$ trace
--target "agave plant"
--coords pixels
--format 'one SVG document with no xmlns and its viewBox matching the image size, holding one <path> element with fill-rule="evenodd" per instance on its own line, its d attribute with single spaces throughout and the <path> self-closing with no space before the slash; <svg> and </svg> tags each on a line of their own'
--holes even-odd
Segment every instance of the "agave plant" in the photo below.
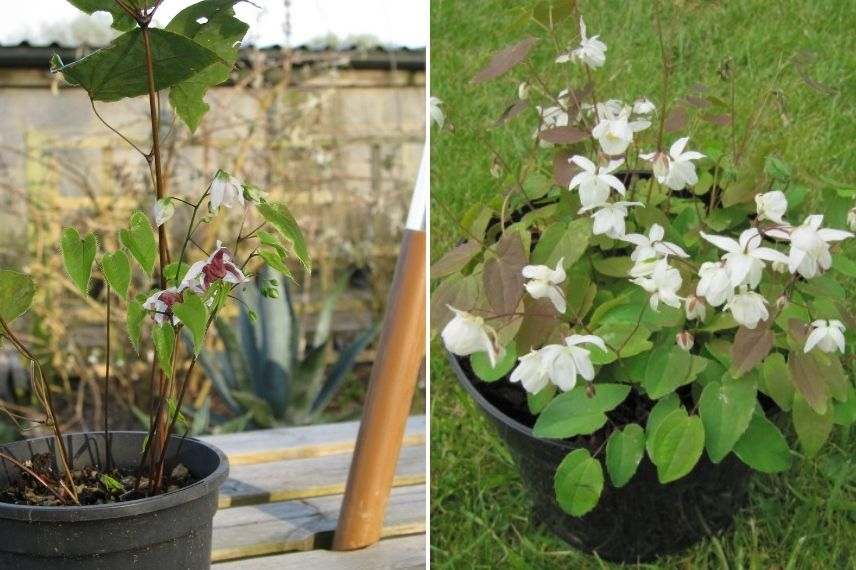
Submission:
<svg viewBox="0 0 856 570">
<path fill-rule="evenodd" d="M 218 392 L 237 417 L 228 424 L 219 427 L 230 431 L 240 429 L 252 422 L 264 428 L 277 424 L 310 424 L 324 409 L 348 377 L 359 355 L 375 337 L 378 327 L 374 324 L 359 334 L 353 342 L 340 351 L 338 359 L 328 368 L 327 360 L 332 347 L 330 332 L 334 309 L 348 281 L 344 278 L 325 298 L 313 336 L 305 339 L 286 281 L 268 271 L 261 287 L 249 287 L 242 293 L 237 333 L 221 318 L 214 323 L 225 350 L 216 354 L 204 353 L 199 361 Z"/>
</svg>

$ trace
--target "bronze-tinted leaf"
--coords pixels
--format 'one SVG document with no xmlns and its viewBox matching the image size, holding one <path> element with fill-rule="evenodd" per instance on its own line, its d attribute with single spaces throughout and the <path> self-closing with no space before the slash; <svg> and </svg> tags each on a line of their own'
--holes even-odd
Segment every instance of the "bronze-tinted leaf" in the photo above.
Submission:
<svg viewBox="0 0 856 570">
<path fill-rule="evenodd" d="M 479 296 L 480 280 L 474 275 L 463 277 L 459 275 L 453 275 L 442 282 L 433 292 L 431 296 L 430 319 L 432 334 L 436 334 L 451 320 L 454 315 L 448 308 L 449 305 L 461 310 L 471 311 L 475 306 Z"/>
<path fill-rule="evenodd" d="M 525 354 L 531 350 L 539 348 L 546 344 L 552 333 L 561 323 L 559 316 L 549 299 L 535 299 L 527 295 L 524 299 L 524 310 L 525 314 L 516 338 L 520 355 Z"/>
<path fill-rule="evenodd" d="M 444 277 L 458 271 L 467 265 L 481 250 L 481 245 L 472 239 L 461 244 L 448 252 L 438 260 L 431 266 L 431 278 L 434 279 Z"/>
<path fill-rule="evenodd" d="M 790 351 L 788 358 L 788 364 L 795 387 L 812 409 L 820 415 L 827 413 L 830 389 L 820 367 L 812 354 L 805 354 L 800 348 Z"/>
<path fill-rule="evenodd" d="M 539 136 L 544 141 L 556 144 L 574 144 L 590 138 L 590 133 L 586 131 L 573 126 L 562 126 L 540 131 Z"/>
<path fill-rule="evenodd" d="M 472 80 L 472 84 L 478 84 L 499 77 L 526 59 L 531 49 L 537 41 L 537 38 L 529 37 L 495 54 L 487 66 L 477 73 Z"/>
<path fill-rule="evenodd" d="M 528 100 L 524 99 L 520 99 L 508 106 L 505 110 L 495 122 L 493 126 L 501 126 L 518 115 L 528 107 Z"/>
<path fill-rule="evenodd" d="M 507 232 L 498 242 L 491 256 L 487 254 L 483 274 L 484 292 L 491 307 L 498 315 L 507 315 L 515 312 L 523 296 L 524 290 L 524 279 L 521 271 L 528 261 L 528 255 L 524 248 L 520 234 L 516 232 Z"/>
<path fill-rule="evenodd" d="M 722 126 L 727 126 L 731 124 L 732 118 L 730 114 L 723 114 L 713 115 L 709 114 L 702 117 L 706 122 L 717 125 Z"/>
<path fill-rule="evenodd" d="M 553 158 L 553 166 L 554 180 L 557 185 L 563 188 L 567 188 L 570 184 L 572 178 L 580 169 L 568 161 L 573 153 L 566 150 L 557 150 Z"/>
<path fill-rule="evenodd" d="M 733 377 L 738 378 L 752 370 L 766 358 L 773 346 L 774 336 L 770 328 L 771 321 L 767 321 L 758 324 L 754 330 L 741 326 L 735 336 L 731 351 L 732 366 L 731 371 Z"/>
<path fill-rule="evenodd" d="M 686 108 L 682 106 L 676 106 L 670 110 L 665 119 L 664 126 L 664 130 L 669 133 L 685 130 L 688 122 L 688 117 Z"/>
</svg>

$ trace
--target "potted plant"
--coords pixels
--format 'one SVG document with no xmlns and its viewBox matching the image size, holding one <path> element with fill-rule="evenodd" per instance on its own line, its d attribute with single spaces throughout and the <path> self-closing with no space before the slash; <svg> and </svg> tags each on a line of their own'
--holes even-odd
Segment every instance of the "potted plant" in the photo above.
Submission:
<svg viewBox="0 0 856 570">
<path fill-rule="evenodd" d="M 203 99 L 207 89 L 228 79 L 248 26 L 234 16 L 235 0 L 203 0 L 180 11 L 163 30 L 152 26 L 152 19 L 162 2 L 147 0 L 69 0 L 85 12 L 106 11 L 113 15 L 113 27 L 122 32 L 106 47 L 68 65 L 54 58 L 52 70 L 86 91 L 99 118 L 96 102 L 147 96 L 152 131 L 150 151 L 144 151 L 128 137 L 104 123 L 142 156 L 150 169 L 153 189 L 152 214 L 137 210 L 118 236 L 81 235 L 75 228 L 64 228 L 59 246 L 68 277 L 80 294 L 106 304 L 106 367 L 103 386 L 104 430 L 66 435 L 60 427 L 50 385 L 39 359 L 15 328 L 15 321 L 30 308 L 38 286 L 29 275 L 9 269 L 0 271 L 0 339 L 17 350 L 30 365 L 34 392 L 45 411 L 44 427 L 50 435 L 0 446 L 0 534 L 7 538 L 0 547 L 0 566 L 23 568 L 208 568 L 218 489 L 229 473 L 226 457 L 211 445 L 186 437 L 188 428 L 181 411 L 188 384 L 212 324 L 232 298 L 233 290 L 248 283 L 264 264 L 290 277 L 286 259 L 293 254 L 309 272 L 310 260 L 303 234 L 286 205 L 269 200 L 263 192 L 221 170 L 197 194 L 167 195 L 161 152 L 160 91 L 168 90 L 173 110 L 193 131 L 208 108 Z M 153 347 L 151 404 L 148 432 L 114 432 L 109 429 L 111 322 L 117 311 L 127 313 L 126 333 L 138 354 L 146 354 L 144 344 L 149 338 Z M 230 218 L 239 231 L 207 252 L 199 243 L 201 229 L 219 218 Z M 178 208 L 187 209 L 181 238 L 169 248 L 167 226 Z M 90 286 L 95 265 L 105 286 L 98 293 Z M 260 290 L 273 298 L 277 283 L 265 278 Z"/>
<path fill-rule="evenodd" d="M 555 52 L 547 74 L 527 59 L 539 41 L 529 37 L 499 52 L 472 80 L 476 85 L 524 68 L 511 82 L 516 93 L 494 127 L 528 116 L 534 121 L 532 141 L 516 141 L 513 159 L 494 150 L 492 173 L 504 191 L 489 203 L 474 204 L 459 222 L 463 240 L 433 264 L 432 329 L 440 335 L 457 378 L 504 438 L 535 504 L 533 517 L 574 546 L 614 561 L 640 561 L 685 548 L 709 533 L 726 528 L 745 501 L 750 472 L 776 473 L 789 469 L 795 451 L 781 428 L 791 423 L 803 455 L 815 455 L 836 424 L 851 425 L 856 419 L 850 336 L 856 324 L 843 288 L 833 277 L 856 277 L 856 265 L 843 249 L 856 221 L 852 192 L 810 188 L 765 146 L 751 144 L 769 97 L 765 94 L 742 134 L 735 125 L 733 95 L 730 103 L 700 87 L 680 98 L 670 93 L 670 59 L 662 41 L 663 74 L 658 102 L 641 97 L 630 103 L 605 98 L 610 87 L 597 73 L 606 62 L 607 47 L 564 2 L 546 2 L 535 15 Z M 699 152 L 685 133 L 690 126 L 726 136 Z M 560 30 L 573 29 L 580 33 L 566 52 Z M 733 74 L 726 64 L 720 73 L 733 94 Z"/>
</svg>

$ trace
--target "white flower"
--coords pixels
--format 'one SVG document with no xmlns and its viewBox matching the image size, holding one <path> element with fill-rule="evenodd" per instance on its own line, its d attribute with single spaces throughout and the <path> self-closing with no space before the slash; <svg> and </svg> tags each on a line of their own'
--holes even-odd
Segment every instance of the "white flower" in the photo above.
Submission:
<svg viewBox="0 0 856 570">
<path fill-rule="evenodd" d="M 663 153 L 656 153 L 640 154 L 640 158 L 651 161 L 655 168 L 655 175 L 658 181 L 673 190 L 681 190 L 686 187 L 695 185 L 698 181 L 696 170 L 693 161 L 705 157 L 701 153 L 694 151 L 683 152 L 690 138 L 684 137 L 674 142 L 670 148 L 668 160 L 664 157 Z"/>
<path fill-rule="evenodd" d="M 787 262 L 778 261 L 774 261 L 771 265 L 772 271 L 779 273 L 786 273 L 789 271 Z"/>
<path fill-rule="evenodd" d="M 652 162 L 652 170 L 654 175 L 658 182 L 662 184 L 667 180 L 671 163 L 668 153 L 656 151 L 658 152 L 644 153 L 640 153 L 639 158 Z"/>
<path fill-rule="evenodd" d="M 706 317 L 706 306 L 704 300 L 696 295 L 689 295 L 685 301 L 686 319 L 691 320 L 696 319 L 700 321 L 704 321 Z"/>
<path fill-rule="evenodd" d="M 567 53 L 559 55 L 556 59 L 556 63 L 564 63 L 570 61 L 580 62 L 592 68 L 599 68 L 605 63 L 605 52 L 607 48 L 606 44 L 599 40 L 598 34 L 590 38 L 587 37 L 586 27 L 582 17 L 580 17 L 580 33 L 581 39 L 579 47 Z"/>
<path fill-rule="evenodd" d="M 681 307 L 681 298 L 676 294 L 682 284 L 682 279 L 678 270 L 669 266 L 666 258 L 659 260 L 651 275 L 631 279 L 632 282 L 640 286 L 646 291 L 651 294 L 649 301 L 650 306 L 654 311 L 658 310 L 659 303 L 662 302 L 670 306 L 677 308 Z"/>
<path fill-rule="evenodd" d="M 565 339 L 565 345 L 554 344 L 545 346 L 519 358 L 519 363 L 509 379 L 513 382 L 521 382 L 524 388 L 530 393 L 536 393 L 545 387 L 551 382 L 564 392 L 573 389 L 576 384 L 577 375 L 588 381 L 594 380 L 595 373 L 590 356 L 590 351 L 579 346 L 585 343 L 592 344 L 606 351 L 605 343 L 601 338 L 593 335 L 571 335 Z"/>
<path fill-rule="evenodd" d="M 676 343 L 678 347 L 687 352 L 691 350 L 694 345 L 694 336 L 688 331 L 683 330 L 676 334 Z"/>
<path fill-rule="evenodd" d="M 181 289 L 188 288 L 198 293 L 204 293 L 215 281 L 222 280 L 227 283 L 238 284 L 245 283 L 250 281 L 235 263 L 229 251 L 218 241 L 215 251 L 205 260 L 198 261 L 191 265 L 184 277 L 180 286 Z"/>
<path fill-rule="evenodd" d="M 218 170 L 210 186 L 210 194 L 209 211 L 215 212 L 219 209 L 221 205 L 230 208 L 236 206 L 244 207 L 243 183 L 223 170 Z"/>
<path fill-rule="evenodd" d="M 788 257 L 784 254 L 771 248 L 761 247 L 762 237 L 757 228 L 750 228 L 742 232 L 738 242 L 731 238 L 723 236 L 712 235 L 701 232 L 701 236 L 707 241 L 727 252 L 722 258 L 726 262 L 726 266 L 730 274 L 732 287 L 738 287 L 747 283 L 752 289 L 756 287 L 760 282 L 765 265 L 764 261 L 779 262 L 788 262 Z"/>
<path fill-rule="evenodd" d="M 584 156 L 576 155 L 568 160 L 583 169 L 570 180 L 569 190 L 579 187 L 580 200 L 583 207 L 592 207 L 604 204 L 609 197 L 610 188 L 614 188 L 623 196 L 626 191 L 624 184 L 612 174 L 624 161 L 622 159 L 610 161 L 607 165 L 598 167 L 590 160 Z"/>
<path fill-rule="evenodd" d="M 791 273 L 797 273 L 808 279 L 830 268 L 832 260 L 828 243 L 844 240 L 851 237 L 855 234 L 846 231 L 820 227 L 823 221 L 823 215 L 810 215 L 800 226 L 789 228 L 774 228 L 766 232 L 769 236 L 790 240 L 791 245 L 789 254 L 788 267 Z"/>
<path fill-rule="evenodd" d="M 534 131 L 533 138 L 537 138 L 541 131 L 559 127 L 567 126 L 569 123 L 569 116 L 566 110 L 559 106 L 553 106 L 545 107 L 535 106 L 541 119 L 541 126 Z M 538 143 L 544 147 L 549 147 L 553 144 L 542 140 Z"/>
<path fill-rule="evenodd" d="M 596 212 L 591 216 L 593 220 L 593 235 L 606 235 L 611 238 L 618 239 L 625 235 L 627 208 L 631 206 L 642 206 L 641 202 L 627 202 L 622 201 L 618 202 L 602 204 Z M 584 207 L 579 210 L 580 214 L 594 208 L 595 207 Z"/>
<path fill-rule="evenodd" d="M 769 220 L 779 224 L 785 224 L 782 218 L 787 211 L 788 203 L 784 193 L 780 191 L 773 191 L 757 194 L 755 198 L 758 220 Z"/>
<path fill-rule="evenodd" d="M 850 230 L 856 232 L 856 206 L 848 211 L 847 218 L 847 223 Z"/>
<path fill-rule="evenodd" d="M 664 228 L 655 222 L 651 227 L 647 236 L 640 234 L 633 233 L 624 235 L 621 239 L 637 246 L 631 254 L 631 260 L 638 263 L 654 258 L 672 255 L 683 258 L 688 258 L 689 256 L 681 247 L 673 243 L 663 241 L 664 235 Z"/>
<path fill-rule="evenodd" d="M 732 315 L 737 323 L 749 329 L 755 329 L 760 321 L 769 319 L 769 313 L 766 306 L 767 302 L 765 298 L 757 292 L 750 291 L 745 285 L 740 293 L 736 294 L 725 304 L 724 309 L 731 311 Z"/>
<path fill-rule="evenodd" d="M 175 287 L 171 287 L 164 290 L 156 292 L 149 296 L 143 304 L 144 309 L 154 312 L 153 317 L 155 322 L 159 325 L 161 325 L 168 320 L 174 325 L 180 324 L 180 320 L 172 313 L 172 306 L 183 301 L 183 291 Z"/>
<path fill-rule="evenodd" d="M 167 221 L 172 218 L 175 212 L 175 207 L 171 198 L 163 198 L 156 201 L 153 210 L 154 217 L 157 228 L 161 226 Z"/>
<path fill-rule="evenodd" d="M 564 314 L 566 309 L 566 303 L 562 289 L 558 286 L 566 280 L 566 274 L 562 265 L 565 258 L 561 258 L 554 269 L 544 265 L 527 265 L 522 270 L 522 275 L 530 281 L 525 282 L 525 287 L 528 293 L 535 299 L 549 298 L 555 308 L 560 314 Z"/>
<path fill-rule="evenodd" d="M 441 337 L 447 349 L 458 356 L 465 356 L 479 352 L 486 352 L 493 368 L 504 353 L 504 349 L 499 347 L 495 330 L 491 327 L 485 324 L 482 318 L 447 305 L 449 309 L 455 313 L 454 318 L 446 325 L 441 333 Z"/>
<path fill-rule="evenodd" d="M 700 280 L 696 289 L 696 294 L 704 298 L 712 306 L 717 307 L 723 304 L 732 296 L 734 288 L 731 284 L 731 276 L 725 264 L 721 262 L 704 262 L 699 269 L 699 274 Z"/>
<path fill-rule="evenodd" d="M 845 326 L 838 320 L 817 320 L 812 323 L 813 329 L 806 341 L 803 352 L 807 353 L 815 347 L 826 353 L 832 353 L 839 349 L 841 353 L 845 353 L 845 340 L 844 336 Z"/>
<path fill-rule="evenodd" d="M 604 153 L 614 156 L 623 154 L 633 139 L 633 134 L 649 127 L 651 123 L 646 120 L 629 121 L 631 106 L 624 106 L 617 114 L 614 109 L 609 109 L 606 105 L 598 104 L 597 109 L 599 121 L 592 130 L 593 137 L 597 139 Z"/>
<path fill-rule="evenodd" d="M 431 120 L 438 125 L 438 127 L 442 129 L 444 125 L 445 117 L 443 112 L 440 106 L 443 104 L 442 100 L 436 97 L 431 96 L 429 99 L 429 112 Z"/>
<path fill-rule="evenodd" d="M 643 115 L 648 115 L 654 112 L 656 109 L 655 105 L 649 100 L 643 97 L 634 101 L 633 105 L 632 110 L 634 114 Z"/>
</svg>

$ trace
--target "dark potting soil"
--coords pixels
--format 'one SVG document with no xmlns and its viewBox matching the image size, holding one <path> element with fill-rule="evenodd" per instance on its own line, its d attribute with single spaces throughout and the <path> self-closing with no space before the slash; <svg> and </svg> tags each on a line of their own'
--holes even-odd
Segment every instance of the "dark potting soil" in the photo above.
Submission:
<svg viewBox="0 0 856 570">
<path fill-rule="evenodd" d="M 113 469 L 109 471 L 87 466 L 72 473 L 81 506 L 100 505 L 123 502 L 147 497 L 150 481 L 147 477 L 138 477 L 134 470 L 120 469 Z M 52 465 L 52 461 L 47 454 L 41 454 L 22 462 L 30 471 L 17 467 L 20 475 L 14 483 L 0 489 L 0 502 L 19 505 L 40 506 L 61 506 L 70 504 L 67 500 L 62 502 L 59 498 L 67 496 L 60 483 L 61 478 Z M 197 481 L 183 464 L 179 464 L 171 472 L 165 492 L 176 491 Z M 48 484 L 56 493 L 48 489 L 44 483 Z M 38 480 L 33 474 L 38 475 Z"/>
</svg>

